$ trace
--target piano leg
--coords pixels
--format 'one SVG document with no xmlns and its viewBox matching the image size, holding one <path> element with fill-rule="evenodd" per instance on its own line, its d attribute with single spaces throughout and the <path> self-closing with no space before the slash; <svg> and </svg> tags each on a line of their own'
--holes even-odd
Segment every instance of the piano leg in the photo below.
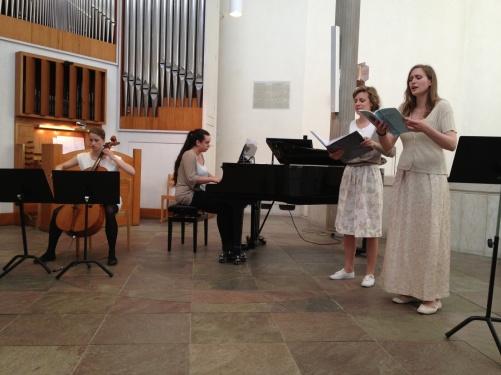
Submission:
<svg viewBox="0 0 501 375">
<path fill-rule="evenodd" d="M 366 238 L 363 238 L 362 243 L 362 247 L 357 247 L 356 250 L 356 256 L 361 256 L 361 255 L 366 253 Z"/>
<path fill-rule="evenodd" d="M 266 245 L 266 239 L 260 235 L 262 229 L 267 219 L 272 207 L 274 203 L 261 205 L 261 201 L 255 201 L 251 206 L 251 220 L 250 235 L 246 237 L 247 241 L 246 249 L 254 249 L 257 245 Z M 262 224 L 260 224 L 260 214 L 262 208 L 268 208 L 268 211 L 264 220 Z"/>
</svg>

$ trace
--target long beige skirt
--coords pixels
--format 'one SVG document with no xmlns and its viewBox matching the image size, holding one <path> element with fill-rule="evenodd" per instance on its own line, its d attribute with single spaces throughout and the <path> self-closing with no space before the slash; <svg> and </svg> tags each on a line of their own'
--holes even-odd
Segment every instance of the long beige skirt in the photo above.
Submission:
<svg viewBox="0 0 501 375">
<path fill-rule="evenodd" d="M 450 234 L 450 196 L 448 183 L 445 175 L 437 175 L 398 170 L 393 188 L 389 219 L 388 235 L 381 278 L 384 289 L 390 293 L 409 295 L 427 301 L 438 299 L 449 296 L 450 251 L 451 247 Z"/>
</svg>

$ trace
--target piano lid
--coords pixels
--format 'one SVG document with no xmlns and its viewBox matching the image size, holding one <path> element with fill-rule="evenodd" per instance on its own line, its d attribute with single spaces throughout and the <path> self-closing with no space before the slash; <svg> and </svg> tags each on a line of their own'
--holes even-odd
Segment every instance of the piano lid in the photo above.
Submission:
<svg viewBox="0 0 501 375">
<path fill-rule="evenodd" d="M 266 141 L 276 159 L 282 164 L 320 165 L 332 165 L 343 166 L 346 164 L 339 160 L 335 160 L 329 157 L 327 149 L 314 149 L 313 147 L 312 140 L 307 138 L 299 139 L 273 138 L 267 138 Z"/>
</svg>

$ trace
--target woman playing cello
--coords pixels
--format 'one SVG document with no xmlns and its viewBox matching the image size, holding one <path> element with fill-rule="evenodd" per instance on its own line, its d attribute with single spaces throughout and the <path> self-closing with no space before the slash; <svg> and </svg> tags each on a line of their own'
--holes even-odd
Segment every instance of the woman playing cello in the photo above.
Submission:
<svg viewBox="0 0 501 375">
<path fill-rule="evenodd" d="M 94 166 L 97 159 L 101 156 L 99 166 L 109 171 L 118 171 L 120 167 L 129 175 L 135 175 L 135 169 L 112 152 L 112 150 L 105 146 L 105 130 L 93 127 L 89 131 L 88 139 L 90 144 L 91 151 L 87 153 L 81 153 L 69 160 L 56 166 L 54 170 L 64 170 L 78 165 L 81 170 L 85 170 Z M 118 263 L 115 252 L 115 247 L 118 231 L 118 227 L 115 215 L 119 209 L 117 204 L 104 205 L 105 219 L 106 219 L 105 230 L 109 248 L 107 264 L 112 267 Z M 54 210 L 51 221 L 49 231 L 49 240 L 47 250 L 39 259 L 45 262 L 55 260 L 56 256 L 55 252 L 57 243 L 63 231 L 56 225 L 56 218 L 63 205 Z"/>
</svg>

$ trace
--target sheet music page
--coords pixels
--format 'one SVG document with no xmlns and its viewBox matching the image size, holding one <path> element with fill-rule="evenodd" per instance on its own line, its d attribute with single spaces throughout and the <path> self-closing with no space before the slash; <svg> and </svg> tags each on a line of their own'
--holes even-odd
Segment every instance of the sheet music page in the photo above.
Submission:
<svg viewBox="0 0 501 375">
<path fill-rule="evenodd" d="M 58 136 L 53 138 L 53 144 L 62 144 L 63 146 L 63 154 L 78 150 L 82 150 L 85 149 L 85 142 L 83 138 L 81 137 L 62 136 Z"/>
</svg>

